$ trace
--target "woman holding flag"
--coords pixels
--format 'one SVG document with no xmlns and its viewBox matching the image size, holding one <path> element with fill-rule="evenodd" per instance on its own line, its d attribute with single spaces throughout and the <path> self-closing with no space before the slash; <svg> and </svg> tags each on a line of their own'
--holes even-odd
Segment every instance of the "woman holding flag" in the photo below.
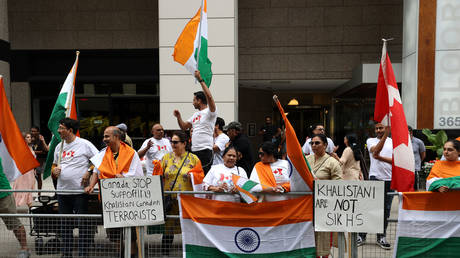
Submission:
<svg viewBox="0 0 460 258">
<path fill-rule="evenodd" d="M 213 165 L 210 170 L 206 176 L 203 181 L 205 190 L 216 192 L 227 192 L 238 193 L 238 192 L 233 183 L 232 179 L 232 175 L 234 174 L 247 179 L 247 174 L 245 170 L 241 167 L 235 166 L 237 158 L 237 149 L 231 145 L 225 149 L 223 153 L 223 164 Z M 240 197 L 238 194 L 230 195 L 218 194 L 216 195 L 212 195 L 212 199 L 222 201 L 236 202 L 240 202 Z"/>
<path fill-rule="evenodd" d="M 172 134 L 171 143 L 173 151 L 164 155 L 161 162 L 161 172 L 164 178 L 164 191 L 194 191 L 192 179 L 197 177 L 190 173 L 193 173 L 200 175 L 202 180 L 204 173 L 201 163 L 198 157 L 186 150 L 186 147 L 188 142 L 187 135 L 182 131 L 177 131 Z M 174 238 L 174 234 L 180 234 L 180 221 L 176 219 L 166 219 L 165 224 L 165 231 L 162 240 L 162 253 L 166 255 L 168 254 Z M 176 194 L 170 196 L 171 206 L 169 211 L 167 211 L 168 215 L 179 215 L 179 208 Z M 164 199 L 167 200 L 168 196 Z"/>
<path fill-rule="evenodd" d="M 290 191 L 290 179 L 291 167 L 288 161 L 280 159 L 278 159 L 277 149 L 274 143 L 270 142 L 264 142 L 259 149 L 258 154 L 261 162 L 256 163 L 251 173 L 250 180 L 257 182 L 264 186 L 265 186 L 264 192 L 274 192 L 279 193 L 286 192 Z M 269 202 L 276 201 L 285 200 L 289 197 L 278 195 L 268 195 L 264 198 Z M 268 186 L 269 188 L 265 188 Z"/>
<path fill-rule="evenodd" d="M 451 188 L 460 188 L 460 163 L 459 159 L 460 151 L 460 141 L 456 140 L 449 140 L 445 142 L 443 150 L 443 154 L 447 160 L 438 160 L 432 168 L 428 177 L 427 176 L 426 188 L 430 191 L 448 192 Z"/>
</svg>

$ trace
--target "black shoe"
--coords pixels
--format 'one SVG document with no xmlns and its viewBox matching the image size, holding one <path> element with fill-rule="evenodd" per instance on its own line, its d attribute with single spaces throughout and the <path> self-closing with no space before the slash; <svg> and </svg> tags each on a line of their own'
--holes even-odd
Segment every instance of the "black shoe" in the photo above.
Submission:
<svg viewBox="0 0 460 258">
<path fill-rule="evenodd" d="M 377 239 L 377 245 L 378 245 L 382 248 L 386 250 L 387 250 L 391 249 L 391 245 L 387 242 L 385 237 L 380 237 L 382 238 Z"/>
<path fill-rule="evenodd" d="M 361 237 L 362 236 L 358 236 L 357 239 L 356 243 L 358 247 L 364 245 L 365 241 L 366 241 L 366 239 Z"/>
</svg>

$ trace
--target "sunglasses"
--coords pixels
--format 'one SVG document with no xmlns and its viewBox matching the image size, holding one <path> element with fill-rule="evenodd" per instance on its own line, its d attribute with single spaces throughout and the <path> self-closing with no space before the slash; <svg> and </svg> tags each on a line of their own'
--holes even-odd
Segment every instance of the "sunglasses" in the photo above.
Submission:
<svg viewBox="0 0 460 258">
<path fill-rule="evenodd" d="M 170 140 L 171 144 L 177 144 L 183 142 L 181 141 L 171 141 Z"/>
<path fill-rule="evenodd" d="M 258 152 L 258 156 L 263 156 L 264 154 L 264 152 Z"/>
<path fill-rule="evenodd" d="M 319 145 L 323 142 L 319 141 L 312 141 L 311 140 L 310 145 Z"/>
</svg>

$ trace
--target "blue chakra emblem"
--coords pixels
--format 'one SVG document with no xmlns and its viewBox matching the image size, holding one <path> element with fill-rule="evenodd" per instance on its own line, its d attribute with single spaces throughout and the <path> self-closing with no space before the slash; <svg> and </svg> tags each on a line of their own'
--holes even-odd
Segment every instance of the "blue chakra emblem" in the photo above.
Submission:
<svg viewBox="0 0 460 258">
<path fill-rule="evenodd" d="M 259 248 L 260 244 L 260 238 L 257 232 L 254 230 L 250 228 L 243 228 L 238 231 L 235 235 L 235 243 L 238 248 L 243 252 L 247 253 L 251 253 L 255 251 Z"/>
</svg>

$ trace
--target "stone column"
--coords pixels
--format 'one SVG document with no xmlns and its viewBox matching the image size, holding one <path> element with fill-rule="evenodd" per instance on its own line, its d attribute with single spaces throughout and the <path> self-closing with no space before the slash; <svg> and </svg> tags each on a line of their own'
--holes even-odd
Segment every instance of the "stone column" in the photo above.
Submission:
<svg viewBox="0 0 460 258">
<path fill-rule="evenodd" d="M 7 97 L 11 106 L 10 77 L 10 67 L 9 63 L 10 55 L 10 47 L 8 31 L 8 17 L 7 0 L 0 0 L 0 74 L 3 78 L 3 81 Z"/>
<path fill-rule="evenodd" d="M 197 12 L 201 4 L 201 0 L 159 0 L 159 25 L 160 101 L 160 121 L 166 129 L 179 129 L 178 125 L 173 113 L 174 108 L 180 110 L 184 120 L 189 118 L 195 111 L 192 105 L 193 92 L 201 90 L 200 84 L 196 83 L 194 77 L 181 65 L 173 61 L 172 55 L 176 41 L 185 25 Z M 208 0 L 208 56 L 212 63 L 213 79 L 210 89 L 216 102 L 218 115 L 223 118 L 227 123 L 237 119 L 238 109 L 238 80 L 237 75 L 238 53 L 237 24 L 238 0 Z"/>
</svg>

